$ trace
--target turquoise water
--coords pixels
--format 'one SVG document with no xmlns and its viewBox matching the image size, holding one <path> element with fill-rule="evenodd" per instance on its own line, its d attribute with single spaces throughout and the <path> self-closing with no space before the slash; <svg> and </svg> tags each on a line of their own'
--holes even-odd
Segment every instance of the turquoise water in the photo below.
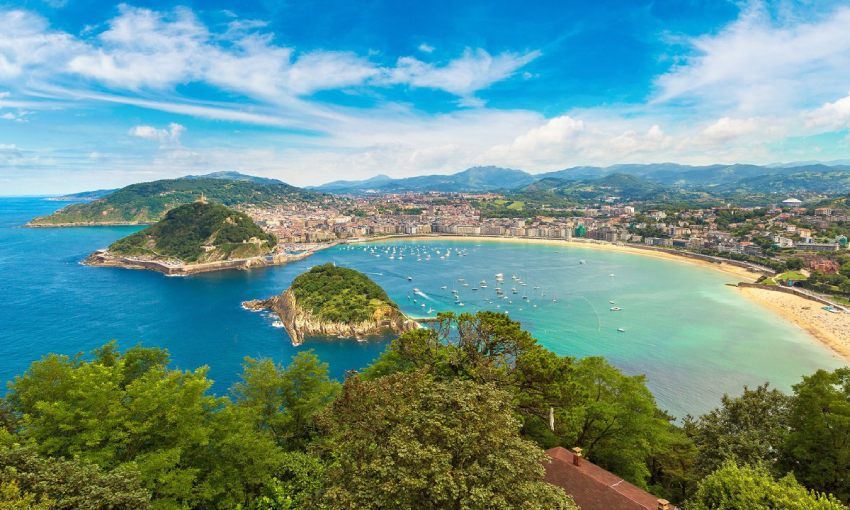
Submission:
<svg viewBox="0 0 850 510">
<path fill-rule="evenodd" d="M 288 266 L 170 278 L 153 272 L 81 266 L 79 262 L 89 253 L 137 229 L 128 226 L 63 229 L 27 229 L 18 227 L 35 215 L 44 214 L 64 204 L 33 198 L 0 198 L 0 379 L 9 380 L 47 352 L 73 353 L 90 350 L 113 338 L 126 346 L 140 342 L 169 348 L 176 367 L 189 368 L 208 364 L 216 392 L 223 393 L 236 380 L 244 356 L 266 356 L 285 362 L 299 350 L 312 349 L 329 364 L 335 377 L 368 364 L 387 344 L 381 341 L 312 340 L 293 348 L 283 330 L 273 327 L 270 315 L 242 310 L 240 301 L 270 296 L 284 290 L 295 276 L 315 264 L 333 262 L 369 273 L 409 314 L 420 316 L 428 311 L 497 309 L 522 322 L 546 347 L 566 356 L 602 355 L 630 374 L 644 373 L 660 404 L 675 415 L 700 413 L 716 405 L 724 392 L 738 393 L 744 384 L 754 385 L 766 381 L 784 389 L 815 369 L 840 367 L 841 361 L 794 326 L 781 321 L 723 284 L 735 279 L 712 270 L 683 263 L 583 248 L 459 240 L 409 241 L 375 244 L 373 248 L 339 246 Z M 494 274 L 504 273 L 507 299 L 496 298 Z M 457 306 L 450 290 L 457 289 L 464 307 Z M 472 291 L 481 280 L 487 280 L 488 288 Z M 511 279 L 516 274 L 526 285 Z M 451 256 L 440 259 L 450 247 Z"/>
</svg>

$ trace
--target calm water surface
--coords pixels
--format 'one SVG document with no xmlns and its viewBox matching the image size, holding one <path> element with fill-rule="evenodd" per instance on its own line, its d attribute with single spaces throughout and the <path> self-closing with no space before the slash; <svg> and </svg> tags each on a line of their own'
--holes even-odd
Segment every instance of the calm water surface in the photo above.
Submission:
<svg viewBox="0 0 850 510">
<path fill-rule="evenodd" d="M 126 347 L 137 343 L 167 347 L 177 368 L 193 368 L 208 364 L 217 392 L 224 394 L 237 377 L 244 357 L 269 357 L 285 362 L 301 350 L 313 349 L 330 366 L 334 377 L 369 364 L 384 349 L 386 341 L 313 340 L 294 348 L 283 330 L 272 326 L 272 316 L 242 310 L 240 301 L 281 293 L 293 278 L 313 265 L 330 262 L 367 272 L 408 313 L 419 316 L 434 311 L 500 310 L 523 323 L 545 346 L 560 354 L 577 356 L 602 355 L 630 374 L 647 374 L 648 383 L 661 405 L 676 415 L 700 413 L 716 405 L 724 392 L 738 393 L 744 384 L 754 385 L 766 381 L 784 389 L 818 368 L 834 368 L 844 363 L 797 328 L 778 319 L 724 285 L 735 278 L 689 264 L 583 248 L 458 240 L 400 241 L 355 247 L 340 246 L 287 266 L 174 278 L 145 271 L 80 266 L 86 254 L 138 229 L 130 227 L 103 227 L 60 229 L 28 229 L 19 227 L 31 217 L 49 212 L 65 204 L 37 198 L 1 198 L 0 203 L 0 380 L 8 380 L 24 371 L 31 362 L 50 352 L 71 353 L 88 351 L 114 338 Z M 504 273 L 507 299 L 497 299 L 494 274 Z M 454 302 L 452 290 L 458 291 L 463 308 Z M 473 291 L 483 279 L 489 287 Z"/>
</svg>

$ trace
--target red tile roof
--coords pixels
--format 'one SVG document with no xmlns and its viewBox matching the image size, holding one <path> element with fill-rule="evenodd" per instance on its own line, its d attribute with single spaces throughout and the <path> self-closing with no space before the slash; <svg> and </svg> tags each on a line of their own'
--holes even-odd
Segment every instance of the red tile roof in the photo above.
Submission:
<svg viewBox="0 0 850 510">
<path fill-rule="evenodd" d="M 572 496 L 578 506 L 583 510 L 657 510 L 659 506 L 659 498 L 635 486 L 612 473 L 582 458 L 579 466 L 574 465 L 575 454 L 561 447 L 546 450 L 552 461 L 545 466 L 545 481 L 561 487 Z M 677 510 L 671 503 L 668 510 Z"/>
</svg>

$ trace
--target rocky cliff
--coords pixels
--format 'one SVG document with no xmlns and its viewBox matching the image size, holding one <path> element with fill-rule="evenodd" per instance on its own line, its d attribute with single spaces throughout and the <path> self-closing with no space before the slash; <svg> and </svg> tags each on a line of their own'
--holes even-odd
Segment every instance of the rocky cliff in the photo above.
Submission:
<svg viewBox="0 0 850 510">
<path fill-rule="evenodd" d="M 387 305 L 377 308 L 370 320 L 352 323 L 334 322 L 322 320 L 309 310 L 299 305 L 292 291 L 288 290 L 281 294 L 264 300 L 253 300 L 242 302 L 245 308 L 256 311 L 267 309 L 272 310 L 279 317 L 291 339 L 293 345 L 301 345 L 306 337 L 315 336 L 330 336 L 344 338 L 352 338 L 362 341 L 367 337 L 390 333 L 400 334 L 419 327 L 418 323 L 409 319 L 395 307 Z"/>
</svg>

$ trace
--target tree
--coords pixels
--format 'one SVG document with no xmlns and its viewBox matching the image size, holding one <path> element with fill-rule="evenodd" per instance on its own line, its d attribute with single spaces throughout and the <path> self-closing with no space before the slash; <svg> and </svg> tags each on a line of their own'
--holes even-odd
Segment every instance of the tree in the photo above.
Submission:
<svg viewBox="0 0 850 510">
<path fill-rule="evenodd" d="M 339 390 L 340 384 L 331 380 L 328 375 L 328 364 L 320 362 L 318 358 L 312 351 L 300 353 L 292 358 L 291 363 L 285 368 L 268 359 L 258 360 L 246 358 L 241 381 L 234 385 L 233 392 L 236 406 L 251 411 L 259 429 L 269 431 L 280 445 L 290 449 L 303 448 L 315 434 L 314 417 L 333 400 Z"/>
<path fill-rule="evenodd" d="M 438 381 L 422 371 L 392 375 L 371 381 L 355 375 L 345 382 L 341 395 L 324 416 L 327 435 L 323 450 L 329 461 L 324 480 L 323 502 L 331 509 L 359 508 L 433 509 L 444 508 L 491 509 L 524 508 L 528 509 L 575 508 L 570 498 L 559 488 L 542 481 L 545 453 L 532 443 L 518 436 L 519 423 L 513 414 L 508 395 L 489 384 L 480 384 L 467 380 Z"/>
<path fill-rule="evenodd" d="M 656 447 L 660 447 L 669 425 L 668 417 L 656 407 L 654 398 L 647 388 L 644 376 L 627 376 L 599 357 L 589 357 L 576 362 L 574 376 L 578 390 L 571 404 L 555 409 L 556 432 L 563 446 L 581 446 L 587 453 L 588 458 L 638 485 L 645 487 L 650 474 L 646 462 Z"/>
<path fill-rule="evenodd" d="M 789 258 L 785 264 L 786 270 L 792 271 L 796 271 L 801 269 L 805 266 L 805 261 L 798 257 L 793 258 Z"/>
<path fill-rule="evenodd" d="M 846 367 L 830 372 L 819 370 L 810 376 L 804 377 L 802 382 L 794 386 L 794 397 L 790 412 L 790 431 L 784 447 L 785 467 L 789 468 L 804 485 L 813 489 L 831 493 L 844 501 L 850 500 L 850 368 Z"/>
<path fill-rule="evenodd" d="M 699 450 L 698 461 L 698 469 L 703 477 L 719 468 L 728 460 L 732 460 L 741 465 L 753 465 L 763 464 L 771 469 L 777 466 L 788 431 L 789 410 L 792 398 L 775 389 L 770 389 L 768 383 L 751 390 L 745 387 L 740 397 L 723 396 L 720 407 L 702 416 L 686 427 Z"/>
<path fill-rule="evenodd" d="M 730 461 L 700 482 L 698 490 L 685 506 L 685 510 L 848 510 L 838 500 L 830 496 L 808 491 L 790 475 L 778 480 L 774 479 L 765 467 L 740 467 Z"/>
<path fill-rule="evenodd" d="M 97 465 L 108 472 L 130 469 L 138 473 L 142 484 L 150 493 L 155 508 L 182 508 L 186 507 L 229 508 L 249 503 L 273 483 L 282 453 L 270 433 L 257 427 L 254 415 L 241 408 L 234 408 L 228 400 L 208 395 L 211 382 L 206 376 L 206 367 L 191 372 L 167 369 L 168 356 L 164 351 L 133 348 L 122 355 L 113 343 L 95 351 L 93 359 L 52 355 L 32 364 L 29 370 L 11 384 L 5 403 L 13 418 L 15 434 L 24 442 L 35 444 L 40 455 L 55 458 L 70 458 Z"/>
<path fill-rule="evenodd" d="M 143 488 L 140 473 L 132 465 L 122 466 L 107 472 L 92 464 L 78 460 L 55 459 L 39 456 L 34 447 L 15 444 L 0 447 L 0 509 L 49 508 L 55 510 L 99 510 L 105 508 L 116 510 L 144 510 L 150 507 L 150 493 Z M 22 506 L 26 503 L 33 505 L 16 507 L 9 502 L 17 499 Z M 3 498 L 7 499 L 8 506 L 4 507 Z"/>
</svg>

